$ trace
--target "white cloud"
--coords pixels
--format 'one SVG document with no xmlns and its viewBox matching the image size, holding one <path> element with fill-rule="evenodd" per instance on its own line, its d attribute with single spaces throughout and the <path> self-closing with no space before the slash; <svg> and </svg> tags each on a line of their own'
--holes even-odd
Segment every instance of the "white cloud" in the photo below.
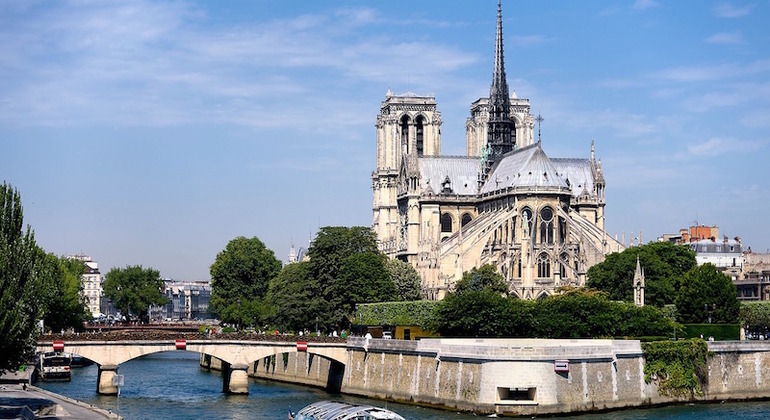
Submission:
<svg viewBox="0 0 770 420">
<path fill-rule="evenodd" d="M 748 16 L 751 10 L 751 6 L 740 7 L 736 7 L 728 3 L 723 3 L 713 8 L 712 10 L 715 16 L 722 18 L 733 18 Z"/>
<path fill-rule="evenodd" d="M 713 44 L 723 45 L 740 44 L 744 44 L 744 39 L 740 33 L 728 33 L 725 32 L 712 35 L 705 39 L 705 42 Z"/>
<path fill-rule="evenodd" d="M 702 143 L 689 146 L 688 151 L 691 155 L 698 156 L 709 156 L 713 157 L 725 154 L 746 153 L 756 151 L 761 145 L 757 142 L 748 141 L 727 137 L 714 137 Z"/>
<path fill-rule="evenodd" d="M 659 7 L 660 5 L 657 1 L 653 0 L 636 0 L 634 4 L 633 3 L 633 8 L 639 10 L 643 10 L 654 7 Z"/>
</svg>

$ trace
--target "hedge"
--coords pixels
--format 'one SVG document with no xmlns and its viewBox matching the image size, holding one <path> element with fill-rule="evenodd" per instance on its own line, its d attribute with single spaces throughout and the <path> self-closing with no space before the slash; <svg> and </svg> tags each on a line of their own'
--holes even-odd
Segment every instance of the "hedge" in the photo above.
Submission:
<svg viewBox="0 0 770 420">
<path fill-rule="evenodd" d="M 356 313 L 354 323 L 362 325 L 409 325 L 418 326 L 425 329 L 429 328 L 434 322 L 436 314 L 436 309 L 439 302 L 435 301 L 421 300 L 422 301 L 393 302 L 358 304 L 356 307 Z"/>
<path fill-rule="evenodd" d="M 740 339 L 740 324 L 684 324 L 684 338 L 702 338 L 707 339 L 712 336 L 716 341 L 736 340 Z"/>
</svg>

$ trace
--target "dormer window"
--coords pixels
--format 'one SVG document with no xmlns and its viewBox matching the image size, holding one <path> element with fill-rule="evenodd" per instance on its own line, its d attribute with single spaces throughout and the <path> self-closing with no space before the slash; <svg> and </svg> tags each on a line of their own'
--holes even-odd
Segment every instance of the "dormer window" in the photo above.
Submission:
<svg viewBox="0 0 770 420">
<path fill-rule="evenodd" d="M 451 194 L 453 191 L 451 185 L 451 181 L 448 175 L 442 183 L 442 193 L 445 194 Z"/>
</svg>

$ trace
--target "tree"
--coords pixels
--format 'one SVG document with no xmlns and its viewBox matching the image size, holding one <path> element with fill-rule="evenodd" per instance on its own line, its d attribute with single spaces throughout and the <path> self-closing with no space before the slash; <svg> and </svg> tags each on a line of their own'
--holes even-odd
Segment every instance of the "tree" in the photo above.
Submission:
<svg viewBox="0 0 770 420">
<path fill-rule="evenodd" d="M 419 275 L 412 265 L 406 262 L 396 259 L 389 259 L 386 263 L 386 267 L 395 286 L 400 300 L 409 301 L 419 300 L 421 297 L 421 280 Z"/>
<path fill-rule="evenodd" d="M 489 264 L 485 264 L 478 268 L 474 267 L 469 271 L 464 272 L 461 280 L 456 283 L 455 288 L 455 292 L 462 293 L 468 290 L 490 290 L 502 294 L 507 295 L 509 291 L 508 285 L 504 280 L 501 274 L 497 272 L 496 266 Z"/>
<path fill-rule="evenodd" d="M 365 252 L 352 254 L 344 260 L 339 275 L 332 283 L 327 292 L 330 296 L 329 300 L 332 304 L 331 320 L 334 326 L 341 328 L 348 328 L 350 324 L 350 318 L 354 315 L 356 303 L 371 303 L 398 300 L 398 296 L 396 288 L 391 279 L 385 263 L 388 257 L 378 252 Z"/>
<path fill-rule="evenodd" d="M 163 282 L 158 271 L 151 268 L 143 268 L 140 264 L 123 268 L 113 268 L 105 275 L 104 290 L 105 295 L 112 300 L 115 307 L 120 309 L 123 316 L 127 317 L 132 314 L 147 322 L 149 321 L 148 312 L 150 305 L 165 305 L 169 300 L 162 294 Z"/>
<path fill-rule="evenodd" d="M 281 271 L 270 283 L 269 291 L 265 300 L 273 304 L 273 314 L 271 322 L 277 327 L 283 330 L 301 331 L 314 325 L 314 316 L 307 310 L 308 304 L 321 297 L 314 295 L 308 276 L 308 262 L 298 262 L 284 266 Z"/>
<path fill-rule="evenodd" d="M 334 303 L 340 300 L 335 298 L 335 281 L 339 278 L 343 267 L 348 257 L 357 254 L 378 252 L 375 233 L 368 227 L 333 227 L 327 226 L 320 229 L 308 250 L 308 286 L 315 298 L 308 302 L 305 306 L 312 320 L 318 319 L 319 329 L 327 330 L 331 328 L 339 328 L 341 320 L 339 313 L 334 307 Z M 337 290 L 341 287 L 338 283 Z"/>
<path fill-rule="evenodd" d="M 45 257 L 46 275 L 46 283 L 50 285 L 46 298 L 44 322 L 45 327 L 53 331 L 60 331 L 64 329 L 73 328 L 77 330 L 83 330 L 83 322 L 89 320 L 91 315 L 87 308 L 86 299 L 82 293 L 83 289 L 82 275 L 85 269 L 85 262 L 71 258 L 59 257 L 48 253 Z"/>
<path fill-rule="evenodd" d="M 43 287 L 41 272 L 43 267 L 44 253 L 36 244 L 33 232 L 29 226 L 23 229 L 23 211 L 20 194 L 16 189 L 4 182 L 0 188 L 0 372 L 17 368 L 33 355 L 37 336 L 36 324 L 42 313 L 42 301 L 39 297 Z"/>
<path fill-rule="evenodd" d="M 219 252 L 210 268 L 212 290 L 209 305 L 210 310 L 223 321 L 240 325 L 252 325 L 266 318 L 267 312 L 262 301 L 268 290 L 270 281 L 280 273 L 281 263 L 275 256 L 273 251 L 268 249 L 258 237 L 247 238 L 239 236 L 229 242 L 223 251 Z"/>
<path fill-rule="evenodd" d="M 632 284 L 638 257 L 645 274 L 645 304 L 661 307 L 666 304 L 672 303 L 684 273 L 696 266 L 695 253 L 686 246 L 672 244 L 668 242 L 655 242 L 645 245 L 628 248 L 622 252 L 608 255 L 604 261 L 591 267 L 588 271 L 586 286 L 592 288 L 606 292 L 611 300 L 633 301 L 633 291 Z"/>
<path fill-rule="evenodd" d="M 713 265 L 708 263 L 688 271 L 685 275 L 675 301 L 681 322 L 688 323 L 733 323 L 738 322 L 738 316 L 741 305 L 737 299 L 737 289 L 730 279 Z"/>
</svg>

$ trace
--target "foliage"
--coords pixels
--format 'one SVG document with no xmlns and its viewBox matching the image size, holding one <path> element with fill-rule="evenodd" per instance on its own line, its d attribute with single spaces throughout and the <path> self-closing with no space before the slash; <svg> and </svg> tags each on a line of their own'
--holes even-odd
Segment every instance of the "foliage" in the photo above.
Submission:
<svg viewBox="0 0 770 420">
<path fill-rule="evenodd" d="M 637 255 L 644 271 L 645 277 L 645 296 L 646 304 L 660 307 L 666 304 L 673 303 L 674 296 L 680 285 L 684 274 L 696 266 L 695 253 L 686 246 L 672 244 L 668 242 L 654 242 L 641 246 L 628 248 L 622 252 L 608 255 L 604 261 L 588 269 L 586 286 L 606 292 L 611 300 L 633 301 L 633 291 L 632 286 L 636 265 Z"/>
<path fill-rule="evenodd" d="M 507 295 L 509 291 L 508 285 L 504 280 L 502 276 L 494 265 L 490 264 L 485 264 L 478 268 L 474 267 L 469 271 L 464 272 L 461 280 L 456 283 L 455 290 L 458 294 L 470 290 L 480 290 L 487 289 L 498 293 Z"/>
<path fill-rule="evenodd" d="M 737 298 L 737 289 L 730 279 L 711 264 L 704 264 L 687 272 L 676 296 L 675 301 L 681 321 L 687 323 L 703 323 L 707 322 L 720 323 L 737 323 L 740 304 Z"/>
<path fill-rule="evenodd" d="M 742 326 L 748 329 L 765 331 L 770 329 L 770 301 L 760 301 L 756 302 L 743 302 L 740 304 L 739 315 L 739 321 Z"/>
<path fill-rule="evenodd" d="M 645 380 L 648 384 L 657 379 L 659 393 L 662 395 L 680 397 L 702 395 L 702 386 L 707 380 L 707 363 L 708 349 L 705 341 L 698 339 L 642 343 L 642 348 L 645 359 Z"/>
<path fill-rule="evenodd" d="M 339 274 L 327 290 L 328 299 L 332 305 L 332 323 L 342 328 L 348 328 L 350 324 L 350 317 L 355 311 L 355 304 L 360 303 L 380 302 L 396 300 L 398 297 L 396 288 L 391 279 L 385 264 L 387 258 L 384 254 L 377 252 L 364 252 L 351 255 L 344 260 Z"/>
<path fill-rule="evenodd" d="M 265 301 L 273 305 L 273 314 L 270 320 L 271 324 L 283 330 L 301 331 L 314 323 L 314 316 L 307 311 L 307 305 L 317 298 L 311 289 L 307 274 L 308 262 L 298 262 L 284 266 L 280 273 L 270 283 L 269 290 Z"/>
<path fill-rule="evenodd" d="M 158 271 L 151 268 L 143 268 L 140 264 L 123 268 L 113 268 L 106 274 L 104 284 L 104 294 L 112 300 L 115 307 L 120 309 L 123 316 L 136 315 L 141 319 L 148 322 L 148 310 L 150 305 L 165 305 L 169 300 L 162 295 L 163 282 Z"/>
<path fill-rule="evenodd" d="M 418 300 L 420 301 L 374 303 L 360 304 L 356 306 L 356 310 L 355 323 L 363 325 L 390 325 L 417 326 L 426 329 L 434 325 L 436 317 L 436 311 L 439 301 Z"/>
<path fill-rule="evenodd" d="M 421 280 L 419 275 L 412 265 L 406 262 L 396 259 L 389 259 L 386 263 L 386 267 L 397 290 L 398 297 L 404 301 L 414 301 L 421 299 Z"/>
<path fill-rule="evenodd" d="M 343 266 L 347 262 L 351 268 L 358 263 L 346 260 L 353 255 L 367 253 L 377 253 L 376 236 L 370 227 L 333 227 L 327 226 L 320 229 L 308 250 L 309 261 L 308 266 L 308 288 L 312 293 L 313 299 L 306 304 L 306 311 L 312 320 L 318 319 L 319 329 L 326 331 L 346 326 L 349 321 L 342 316 L 340 311 L 334 308 L 334 304 L 345 303 L 337 294 L 343 285 L 339 282 Z M 353 316 L 353 305 L 361 302 L 349 302 L 347 316 Z"/>
<path fill-rule="evenodd" d="M 48 253 L 45 257 L 45 272 L 46 282 L 49 286 L 45 299 L 45 307 L 44 324 L 46 328 L 55 332 L 71 328 L 79 331 L 83 329 L 83 323 L 91 318 L 90 312 L 87 308 L 86 298 L 83 294 L 83 275 L 86 266 L 84 262 L 76 259 L 56 256 Z"/>
<path fill-rule="evenodd" d="M 33 232 L 29 226 L 23 229 L 23 211 L 20 194 L 16 189 L 4 182 L 0 187 L 0 372 L 11 369 L 15 369 L 26 361 L 33 354 L 37 336 L 36 323 L 42 314 L 42 301 L 39 296 L 44 288 L 44 281 L 41 272 L 44 262 L 44 253 L 36 244 Z"/>
<path fill-rule="evenodd" d="M 652 306 L 638 307 L 632 304 L 610 301 L 606 293 L 585 289 L 575 289 L 537 301 L 527 301 L 503 297 L 498 293 L 489 289 L 450 293 L 438 306 L 435 329 L 443 335 L 460 336 L 490 336 L 560 338 L 591 338 L 637 336 L 669 336 L 681 327 L 665 315 L 663 310 Z"/>
<path fill-rule="evenodd" d="M 739 340 L 740 338 L 740 324 L 685 324 L 684 327 L 682 338 L 702 338 L 706 339 L 712 336 L 716 341 Z"/>
<path fill-rule="evenodd" d="M 214 262 L 210 268 L 212 290 L 209 305 L 209 310 L 224 322 L 233 323 L 240 325 L 252 325 L 263 320 L 269 312 L 268 307 L 261 301 L 268 292 L 270 281 L 280 273 L 281 263 L 275 256 L 272 250 L 267 249 L 263 242 L 256 237 L 248 238 L 240 236 L 228 242 L 224 250 L 218 253 Z"/>
</svg>

